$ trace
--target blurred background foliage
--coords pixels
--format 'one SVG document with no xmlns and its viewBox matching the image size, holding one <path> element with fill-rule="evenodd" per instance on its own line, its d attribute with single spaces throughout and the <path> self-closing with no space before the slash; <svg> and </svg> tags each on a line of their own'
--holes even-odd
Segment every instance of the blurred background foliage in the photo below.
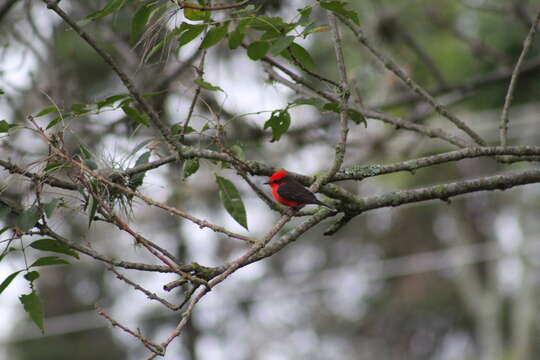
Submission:
<svg viewBox="0 0 540 360">
<path fill-rule="evenodd" d="M 283 251 L 261 263 L 250 265 L 214 290 L 199 307 L 186 334 L 166 359 L 456 359 L 515 360 L 536 359 L 540 353 L 538 303 L 539 187 L 534 185 L 502 192 L 486 192 L 455 199 L 448 203 L 432 202 L 376 210 L 359 217 L 331 238 L 321 236 L 327 224 L 320 225 Z M 509 76 L 475 85 L 474 81 L 511 71 L 540 2 L 531 0 L 484 1 L 462 0 L 362 0 L 349 3 L 359 13 L 361 25 L 380 50 L 395 59 L 418 83 L 430 90 L 491 143 L 497 142 L 500 112 L 509 83 Z M 4 292 L 2 306 L 15 312 L 3 326 L 9 329 L 4 348 L 10 359 L 141 359 L 145 354 L 139 343 L 118 330 L 112 330 L 92 312 L 96 302 L 127 323 L 144 330 L 146 337 L 163 336 L 174 327 L 179 315 L 166 313 L 108 273 L 104 266 L 84 258 L 68 266 L 44 270 L 38 286 L 45 303 L 46 335 L 35 334 L 17 302 L 17 288 Z M 20 0 L 0 20 L 0 89 L 0 117 L 11 123 L 26 125 L 26 116 L 53 104 L 68 110 L 72 104 L 92 103 L 125 91 L 109 67 L 41 2 Z M 252 112 L 277 110 L 300 96 L 272 81 L 242 50 L 232 51 L 223 43 L 207 54 L 204 76 L 226 93 L 205 91 L 192 124 L 197 130 L 216 115 L 229 122 L 228 140 L 241 145 L 246 157 L 311 175 L 328 167 L 339 131 L 334 114 L 319 113 L 305 106 L 292 111 L 292 129 L 278 142 L 270 143 L 271 133 L 262 129 L 269 113 L 241 116 Z M 194 91 L 200 52 L 194 45 L 177 50 L 171 45 L 142 62 L 143 55 L 183 20 L 180 12 L 169 12 L 147 27 L 139 43 L 130 42 L 130 22 L 142 2 L 132 0 L 120 11 L 85 26 L 147 93 L 161 91 L 150 98 L 164 121 L 170 125 L 184 121 Z M 203 160 L 199 172 L 183 180 L 181 165 L 171 164 L 146 177 L 143 189 L 158 199 L 235 228 L 219 202 L 213 172 L 224 173 L 242 190 L 252 234 L 262 234 L 277 218 L 233 172 Z M 423 124 L 445 125 L 437 116 L 356 42 L 350 32 L 342 27 L 350 79 L 366 105 Z M 128 156 L 137 143 L 156 135 L 150 128 L 136 126 L 118 110 L 95 115 L 83 115 L 70 122 L 63 141 L 74 155 L 84 143 L 101 168 L 132 165 L 137 157 Z M 132 213 L 137 229 L 177 253 L 182 260 L 218 265 L 243 248 L 237 243 L 137 203 Z M 353 126 L 345 165 L 389 163 L 452 149 L 447 144 L 368 119 L 368 127 Z M 361 196 L 496 173 L 507 168 L 521 168 L 523 164 L 503 165 L 484 157 L 415 171 L 341 184 Z M 520 77 L 511 113 L 510 144 L 539 144 L 538 122 L 540 87 L 539 47 L 536 39 L 527 59 L 532 67 Z M 147 256 L 122 235 L 114 234 L 110 225 L 95 222 L 88 233 L 86 216 L 78 204 L 64 193 L 66 205 L 56 225 L 69 238 L 78 239 L 113 257 L 127 259 Z M 1 142 L 1 156 L 28 164 L 41 159 L 45 147 L 27 131 L 19 131 Z M 338 78 L 330 33 L 321 31 L 304 40 L 321 73 Z M 256 1 L 261 13 L 291 20 L 296 10 L 312 3 L 304 0 L 287 1 Z M 3 171 L 2 194 L 23 203 L 33 185 Z M 103 7 L 108 2 L 61 2 L 72 17 L 78 20 Z M 137 274 L 133 277 L 158 293 L 165 281 L 153 274 Z M 21 259 L 14 255 L 0 265 L 5 275 Z M 319 9 L 312 16 L 322 25 L 328 21 Z M 211 147 L 212 143 L 197 138 L 191 146 Z M 156 143 L 155 154 L 166 154 L 166 147 Z"/>
</svg>

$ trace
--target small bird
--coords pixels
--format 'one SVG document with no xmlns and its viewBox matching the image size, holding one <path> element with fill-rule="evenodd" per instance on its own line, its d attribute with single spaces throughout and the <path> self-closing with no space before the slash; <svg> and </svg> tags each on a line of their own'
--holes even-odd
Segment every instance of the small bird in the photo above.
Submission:
<svg viewBox="0 0 540 360">
<path fill-rule="evenodd" d="M 273 174 L 265 184 L 269 184 L 271 186 L 273 197 L 280 203 L 286 206 L 294 208 L 298 208 L 308 204 L 314 204 L 323 206 L 333 211 L 336 210 L 318 200 L 312 192 L 304 187 L 301 183 L 288 174 L 288 172 L 284 170 L 279 170 Z"/>
</svg>

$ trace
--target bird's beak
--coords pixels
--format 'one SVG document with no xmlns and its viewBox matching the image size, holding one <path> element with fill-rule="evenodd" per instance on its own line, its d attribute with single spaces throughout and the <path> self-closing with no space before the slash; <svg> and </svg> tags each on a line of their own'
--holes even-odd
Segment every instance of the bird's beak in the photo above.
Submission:
<svg viewBox="0 0 540 360">
<path fill-rule="evenodd" d="M 270 183 L 271 182 L 266 182 L 263 184 L 269 185 Z"/>
</svg>

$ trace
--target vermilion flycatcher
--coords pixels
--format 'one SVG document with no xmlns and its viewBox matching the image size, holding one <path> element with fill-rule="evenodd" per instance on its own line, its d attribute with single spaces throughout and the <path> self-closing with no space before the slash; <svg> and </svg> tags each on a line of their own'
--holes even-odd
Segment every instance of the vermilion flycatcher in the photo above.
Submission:
<svg viewBox="0 0 540 360">
<path fill-rule="evenodd" d="M 301 183 L 288 174 L 285 170 L 279 170 L 273 174 L 265 184 L 269 184 L 271 186 L 273 197 L 280 203 L 286 206 L 294 208 L 298 208 L 308 204 L 314 204 L 323 206 L 333 211 L 336 210 L 318 200 L 312 192 L 304 187 Z"/>
</svg>

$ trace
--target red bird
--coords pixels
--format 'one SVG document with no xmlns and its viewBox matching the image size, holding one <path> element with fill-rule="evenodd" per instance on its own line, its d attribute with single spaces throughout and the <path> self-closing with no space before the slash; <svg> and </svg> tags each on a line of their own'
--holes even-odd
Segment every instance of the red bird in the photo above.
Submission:
<svg viewBox="0 0 540 360">
<path fill-rule="evenodd" d="M 318 200 L 312 192 L 304 187 L 301 183 L 288 174 L 285 170 L 279 170 L 273 174 L 265 184 L 270 184 L 274 198 L 280 203 L 286 206 L 294 208 L 298 208 L 308 204 L 314 204 L 323 206 L 334 211 L 336 210 Z"/>
</svg>

